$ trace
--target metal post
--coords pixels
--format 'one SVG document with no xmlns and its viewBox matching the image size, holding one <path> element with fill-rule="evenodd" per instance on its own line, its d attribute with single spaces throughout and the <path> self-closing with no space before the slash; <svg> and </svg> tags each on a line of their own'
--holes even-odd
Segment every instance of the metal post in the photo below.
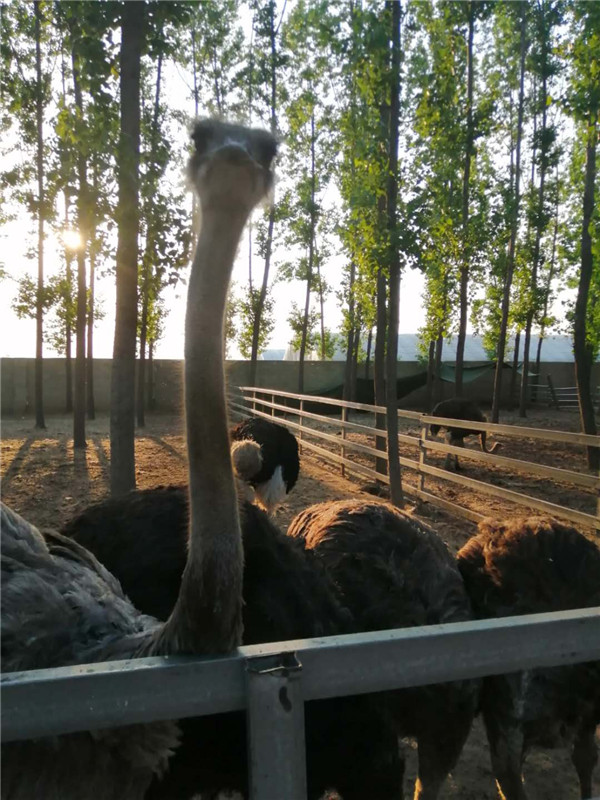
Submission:
<svg viewBox="0 0 600 800">
<path fill-rule="evenodd" d="M 250 800 L 271 800 L 278 798 L 289 800 L 307 800 L 304 718 L 304 704 L 301 688 L 301 665 L 293 651 L 266 656 L 259 656 L 248 659 L 246 663 L 247 682 L 248 746 L 250 773 Z"/>
<path fill-rule="evenodd" d="M 298 439 L 300 444 L 299 449 L 300 453 L 302 453 L 302 448 L 301 444 L 302 440 L 302 429 L 303 421 L 304 401 L 300 398 L 299 415 L 299 423 L 300 429 L 298 433 Z"/>
<path fill-rule="evenodd" d="M 342 442 L 341 451 L 341 457 L 345 459 L 346 451 L 343 443 L 346 438 L 346 429 L 344 425 L 342 425 L 341 430 L 341 436 Z M 342 409 L 342 423 L 346 422 L 348 418 L 348 409 L 344 406 Z M 342 477 L 345 477 L 345 466 L 342 462 L 341 467 L 341 473 Z"/>
<path fill-rule="evenodd" d="M 275 394 L 272 393 L 271 396 L 271 402 L 272 406 L 271 411 L 271 416 L 274 417 L 275 417 L 275 410 L 274 406 L 275 402 Z"/>
</svg>

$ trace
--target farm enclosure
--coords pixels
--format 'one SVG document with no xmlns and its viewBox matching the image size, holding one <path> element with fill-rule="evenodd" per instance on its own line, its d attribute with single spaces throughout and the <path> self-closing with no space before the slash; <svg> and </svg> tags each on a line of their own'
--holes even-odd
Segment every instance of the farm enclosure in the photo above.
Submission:
<svg viewBox="0 0 600 800">
<path fill-rule="evenodd" d="M 2 442 L 3 500 L 39 526 L 58 526 L 92 502 L 107 496 L 109 483 L 109 457 L 108 418 L 102 418 L 90 423 L 88 448 L 85 452 L 73 454 L 70 418 L 50 418 L 47 431 L 33 431 L 29 420 L 3 421 Z M 186 478 L 185 451 L 181 418 L 153 416 L 144 431 L 138 431 L 136 442 L 137 479 L 139 487 L 147 488 L 161 484 L 184 482 Z M 304 451 L 299 482 L 276 517 L 279 526 L 284 528 L 295 514 L 308 505 L 316 502 L 362 495 L 357 483 L 343 478 L 328 465 L 321 464 Z M 457 768 L 443 794 L 444 798 L 471 800 L 493 800 L 495 794 L 482 725 L 477 721 Z M 532 799 L 577 800 L 576 780 L 568 753 L 561 751 L 537 751 L 528 759 L 526 772 Z M 433 525 L 455 553 L 476 529 L 472 523 L 458 520 L 429 506 L 424 506 L 415 514 Z M 562 466 L 580 470 L 584 468 L 583 448 L 553 451 L 548 446 L 539 457 Z M 493 508 L 489 497 L 472 497 L 473 508 L 483 513 L 514 514 L 514 508 L 499 501 Z M 570 421 L 575 426 L 575 416 L 561 413 L 555 417 L 532 415 L 529 423 L 547 427 Z M 555 489 L 546 481 L 539 481 L 540 496 L 556 500 Z M 576 502 L 575 495 L 581 488 L 566 486 L 560 502 Z M 415 757 L 409 760 L 408 781 L 414 777 Z M 524 477 L 507 475 L 504 480 L 522 482 Z M 596 775 L 595 793 L 600 794 L 600 776 Z M 469 475 L 475 468 L 465 460 L 465 470 Z M 592 530 L 587 535 L 599 541 Z M 590 494 L 585 503 L 594 501 Z M 533 447 L 528 455 L 533 460 Z"/>
</svg>

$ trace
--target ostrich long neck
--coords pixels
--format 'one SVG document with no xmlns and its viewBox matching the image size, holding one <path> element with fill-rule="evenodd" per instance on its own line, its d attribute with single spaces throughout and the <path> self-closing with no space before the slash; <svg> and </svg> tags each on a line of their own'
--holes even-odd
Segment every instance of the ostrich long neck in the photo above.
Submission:
<svg viewBox="0 0 600 800">
<path fill-rule="evenodd" d="M 228 652 L 241 642 L 241 622 L 243 559 L 240 523 L 228 440 L 223 359 L 223 321 L 227 292 L 236 249 L 248 215 L 240 210 L 203 208 L 202 226 L 192 266 L 188 294 L 185 338 L 185 407 L 189 469 L 190 519 L 189 554 L 177 604 L 163 631 L 161 652 Z"/>
</svg>

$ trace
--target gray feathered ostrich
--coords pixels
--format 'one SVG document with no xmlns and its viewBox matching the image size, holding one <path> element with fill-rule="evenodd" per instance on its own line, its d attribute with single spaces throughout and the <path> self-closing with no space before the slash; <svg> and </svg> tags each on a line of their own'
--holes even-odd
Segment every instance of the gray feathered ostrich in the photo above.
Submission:
<svg viewBox="0 0 600 800">
<path fill-rule="evenodd" d="M 230 429 L 230 437 L 233 442 L 252 440 L 259 444 L 261 449 L 262 464 L 259 471 L 248 477 L 248 481 L 253 487 L 258 501 L 267 511 L 271 511 L 284 500 L 286 495 L 294 486 L 298 478 L 300 465 L 297 439 L 286 427 L 260 417 L 252 417 L 242 421 Z"/>
<path fill-rule="evenodd" d="M 45 541 L 37 529 L 2 505 L 2 671 L 13 671 L 171 653 L 225 653 L 238 646 L 242 636 L 243 555 L 239 515 L 227 433 L 223 365 L 223 315 L 230 275 L 239 238 L 251 210 L 267 192 L 273 179 L 270 169 L 277 148 L 269 133 L 219 122 L 198 122 L 193 131 L 195 150 L 188 168 L 202 208 L 202 225 L 192 265 L 186 318 L 185 389 L 190 515 L 188 555 L 174 609 L 164 624 L 139 612 L 124 595 L 117 581 L 85 548 L 58 534 L 48 534 Z M 2 763 L 2 797 L 77 800 L 85 796 L 102 800 L 143 797 L 153 776 L 163 771 L 178 739 L 176 723 L 165 722 L 92 733 L 88 732 L 4 745 Z M 203 469 L 204 453 L 211 452 L 211 469 Z"/>
<path fill-rule="evenodd" d="M 370 631 L 468 620 L 472 618 L 471 606 L 454 560 L 442 540 L 432 531 L 389 504 L 377 501 L 344 500 L 338 502 L 317 504 L 301 512 L 290 524 L 288 536 L 302 540 L 305 546 L 325 567 L 339 589 L 343 600 L 353 616 L 355 631 Z M 469 732 L 477 705 L 479 683 L 474 680 L 383 693 L 380 697 L 400 736 L 414 736 L 418 744 L 419 767 L 414 800 L 435 800 L 447 775 L 455 766 Z"/>
<path fill-rule="evenodd" d="M 453 419 L 486 423 L 487 419 L 474 401 L 463 398 L 456 397 L 439 402 L 432 410 L 431 416 Z M 501 447 L 501 443 L 495 442 L 490 449 L 486 446 L 487 435 L 485 431 L 478 431 L 466 428 L 447 427 L 441 424 L 431 424 L 430 431 L 433 436 L 437 436 L 441 428 L 446 428 L 446 440 L 448 444 L 464 448 L 464 439 L 469 436 L 479 436 L 481 451 L 492 453 Z M 445 468 L 450 470 L 453 459 L 455 470 L 459 470 L 458 456 L 448 453 L 445 462 Z"/>
<path fill-rule="evenodd" d="M 465 544 L 458 554 L 458 566 L 463 577 L 477 617 L 490 618 L 600 606 L 600 550 L 575 529 L 549 518 L 518 518 L 502 523 L 487 519 L 479 523 L 479 533 Z M 522 777 L 522 765 L 528 751 L 535 745 L 554 747 L 561 744 L 572 746 L 572 759 L 579 779 L 581 798 L 592 798 L 592 774 L 598 759 L 595 731 L 600 721 L 600 661 L 562 667 L 534 669 L 502 676 L 484 678 L 481 704 L 491 753 L 492 766 L 499 791 L 504 800 L 527 800 Z"/>
</svg>

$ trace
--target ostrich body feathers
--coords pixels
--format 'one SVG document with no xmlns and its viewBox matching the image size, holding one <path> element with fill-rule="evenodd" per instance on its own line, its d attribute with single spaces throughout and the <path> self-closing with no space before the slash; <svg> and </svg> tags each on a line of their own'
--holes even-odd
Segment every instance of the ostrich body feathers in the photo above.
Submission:
<svg viewBox="0 0 600 800">
<path fill-rule="evenodd" d="M 551 519 L 531 518 L 499 523 L 488 519 L 479 524 L 479 534 L 468 541 L 458 554 L 458 564 L 478 618 L 490 618 L 600 606 L 600 550 L 575 529 Z M 574 745 L 573 760 L 577 766 L 583 798 L 591 794 L 591 774 L 597 759 L 594 731 L 600 720 L 600 661 L 561 667 L 532 669 L 504 676 L 491 676 L 483 680 L 482 706 L 496 778 L 508 800 L 525 798 L 521 775 L 521 763 L 528 749 L 534 745 L 554 747 L 563 744 Z"/>
<path fill-rule="evenodd" d="M 158 626 L 158 621 L 136 611 L 123 593 L 117 580 L 85 549 L 69 539 L 53 532 L 46 532 L 45 537 L 33 526 L 2 504 L 1 515 L 2 541 L 2 671 L 9 672 L 95 662 L 131 657 Z M 89 786 L 90 798 L 142 798 L 153 776 L 162 773 L 179 740 L 179 729 L 175 722 L 163 722 L 99 731 L 90 731 L 40 739 L 33 742 L 4 743 L 2 750 L 2 800 L 43 799 L 81 800 L 81 786 Z M 35 619 L 31 614 L 32 607 L 36 609 Z M 33 758 L 37 768 L 30 769 Z"/>
</svg>

